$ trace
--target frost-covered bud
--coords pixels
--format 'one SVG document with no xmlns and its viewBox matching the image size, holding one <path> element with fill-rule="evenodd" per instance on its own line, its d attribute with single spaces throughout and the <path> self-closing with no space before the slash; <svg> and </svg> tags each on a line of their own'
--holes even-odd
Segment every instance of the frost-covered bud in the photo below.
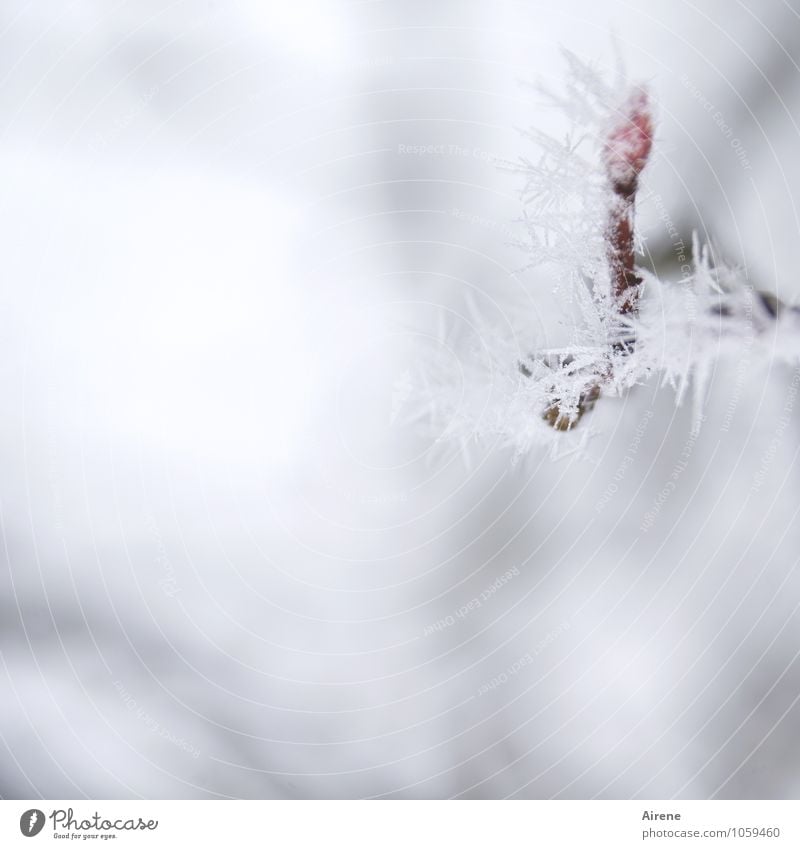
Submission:
<svg viewBox="0 0 800 849">
<path fill-rule="evenodd" d="M 638 177 L 646 163 L 652 148 L 653 124 L 647 92 L 639 87 L 633 91 L 619 113 L 619 118 L 608 135 L 603 150 L 603 160 L 613 189 L 618 195 L 631 196 L 636 192 Z"/>
</svg>

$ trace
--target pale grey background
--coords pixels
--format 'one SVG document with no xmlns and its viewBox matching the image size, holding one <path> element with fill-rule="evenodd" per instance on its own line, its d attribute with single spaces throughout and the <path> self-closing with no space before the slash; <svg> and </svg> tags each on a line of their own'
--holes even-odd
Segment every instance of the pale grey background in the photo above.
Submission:
<svg viewBox="0 0 800 849">
<path fill-rule="evenodd" d="M 796 797 L 800 795 L 797 409 L 782 418 L 793 376 L 782 369 L 737 376 L 736 362 L 714 375 L 704 430 L 692 445 L 689 413 L 655 384 L 597 407 L 588 457 L 551 460 L 543 451 L 513 465 L 508 455 L 477 451 L 469 468 L 405 422 L 412 375 L 444 311 L 463 312 L 467 290 L 488 315 L 492 299 L 518 287 L 546 312 L 551 288 L 506 241 L 520 209 L 517 180 L 492 161 L 531 153 L 520 129 L 553 121 L 525 80 L 562 80 L 561 45 L 601 63 L 613 62 L 613 33 L 634 77 L 651 84 L 658 111 L 658 155 L 646 178 L 687 238 L 695 227 L 758 285 L 791 300 L 798 288 L 800 25 L 796 4 L 781 2 L 290 2 L 84 2 L 7 2 L 0 11 L 0 313 L 2 582 L 0 590 L 0 794 L 6 797 L 505 797 Z M 639 528 L 688 443 L 691 460 L 648 532 Z M 640 208 L 654 252 L 668 240 L 656 206 Z M 454 614 L 510 568 L 519 572 L 466 617 Z M 467 156 L 403 154 L 400 145 L 458 144 Z M 605 497 L 639 427 L 644 433 L 613 497 Z M 480 688 L 505 672 L 508 680 L 482 696 Z"/>
</svg>

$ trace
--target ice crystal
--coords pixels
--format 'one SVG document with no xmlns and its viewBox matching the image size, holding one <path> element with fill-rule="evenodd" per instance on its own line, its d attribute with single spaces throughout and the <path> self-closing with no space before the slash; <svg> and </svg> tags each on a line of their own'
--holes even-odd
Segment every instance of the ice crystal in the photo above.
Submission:
<svg viewBox="0 0 800 849">
<path fill-rule="evenodd" d="M 588 438 L 587 413 L 604 398 L 618 396 L 646 380 L 655 379 L 674 388 L 678 405 L 692 389 L 698 423 L 708 380 L 720 358 L 741 357 L 744 345 L 751 360 L 760 356 L 797 364 L 799 353 L 800 310 L 782 306 L 774 297 L 753 291 L 743 276 L 717 262 L 694 239 L 694 272 L 678 283 L 663 281 L 634 265 L 638 248 L 634 225 L 634 205 L 640 177 L 653 146 L 653 116 L 646 89 L 630 85 L 622 71 L 611 84 L 577 56 L 566 52 L 568 75 L 564 93 L 545 92 L 568 120 L 563 137 L 530 131 L 538 155 L 521 159 L 516 169 L 523 177 L 524 223 L 527 237 L 522 244 L 537 275 L 550 281 L 561 302 L 572 305 L 577 316 L 565 345 L 546 348 L 531 333 L 524 306 L 515 305 L 504 311 L 518 322 L 511 333 L 494 327 L 479 315 L 472 320 L 472 341 L 450 340 L 450 349 L 459 351 L 458 375 L 448 366 L 427 362 L 418 398 L 441 438 L 464 448 L 474 441 L 510 447 L 523 455 L 536 445 L 547 444 L 557 453 Z"/>
</svg>

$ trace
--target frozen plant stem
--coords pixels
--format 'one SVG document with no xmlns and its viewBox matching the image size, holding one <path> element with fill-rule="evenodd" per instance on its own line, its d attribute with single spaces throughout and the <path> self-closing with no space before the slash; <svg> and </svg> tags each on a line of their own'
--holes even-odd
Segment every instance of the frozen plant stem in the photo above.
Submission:
<svg viewBox="0 0 800 849">
<path fill-rule="evenodd" d="M 622 68 L 610 83 L 578 56 L 566 52 L 569 74 L 565 92 L 542 91 L 569 121 L 565 134 L 557 136 L 532 131 L 538 156 L 520 159 L 518 171 L 526 177 L 522 192 L 531 268 L 536 266 L 570 310 L 570 334 L 553 348 L 535 330 L 520 299 L 509 299 L 507 310 L 513 333 L 476 317 L 480 344 L 454 368 L 435 360 L 422 375 L 424 415 L 430 418 L 438 438 L 460 444 L 465 453 L 477 438 L 514 449 L 520 457 L 538 443 L 549 446 L 554 456 L 585 444 L 591 432 L 571 433 L 602 396 L 619 396 L 651 379 L 674 390 L 677 406 L 691 393 L 695 431 L 700 425 L 705 398 L 720 362 L 733 361 L 740 367 L 762 368 L 780 364 L 800 370 L 800 304 L 782 302 L 775 294 L 755 289 L 741 271 L 728 267 L 692 234 L 692 273 L 682 273 L 680 286 L 637 264 L 639 242 L 634 215 L 644 170 L 653 152 L 653 117 L 646 92 L 627 83 Z"/>
<path fill-rule="evenodd" d="M 608 253 L 614 297 L 620 314 L 635 312 L 637 304 L 641 279 L 635 272 L 634 214 L 639 175 L 646 164 L 652 147 L 652 124 L 646 91 L 639 89 L 632 94 L 627 103 L 620 122 L 610 133 L 603 149 L 603 158 L 611 189 L 613 193 L 607 234 L 608 242 Z"/>
<path fill-rule="evenodd" d="M 652 148 L 653 124 L 646 90 L 634 89 L 619 114 L 619 121 L 613 126 L 606 139 L 602 151 L 602 158 L 611 191 L 608 223 L 605 231 L 611 284 L 611 295 L 616 313 L 621 316 L 636 313 L 642 280 L 636 272 L 635 261 L 634 215 L 639 176 L 647 162 Z M 580 396 L 575 412 L 571 415 L 563 414 L 559 400 L 548 407 L 542 417 L 557 430 L 570 430 L 587 411 L 593 408 L 601 393 L 601 381 L 611 377 L 609 365 L 609 373 L 597 377 Z M 630 342 L 615 342 L 612 346 L 613 350 L 623 353 L 629 350 Z M 596 297 L 602 297 L 601 293 L 595 292 Z"/>
</svg>

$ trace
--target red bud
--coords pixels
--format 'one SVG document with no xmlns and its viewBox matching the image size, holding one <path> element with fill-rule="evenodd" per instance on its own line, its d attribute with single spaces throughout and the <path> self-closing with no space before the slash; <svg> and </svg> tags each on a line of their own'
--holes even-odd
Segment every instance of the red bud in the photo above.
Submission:
<svg viewBox="0 0 800 849">
<path fill-rule="evenodd" d="M 603 158 L 612 187 L 617 194 L 629 196 L 635 193 L 639 174 L 643 169 L 648 159 L 652 147 L 653 125 L 647 93 L 644 89 L 636 89 L 631 94 L 619 113 L 619 120 L 609 134 L 603 149 Z"/>
</svg>

